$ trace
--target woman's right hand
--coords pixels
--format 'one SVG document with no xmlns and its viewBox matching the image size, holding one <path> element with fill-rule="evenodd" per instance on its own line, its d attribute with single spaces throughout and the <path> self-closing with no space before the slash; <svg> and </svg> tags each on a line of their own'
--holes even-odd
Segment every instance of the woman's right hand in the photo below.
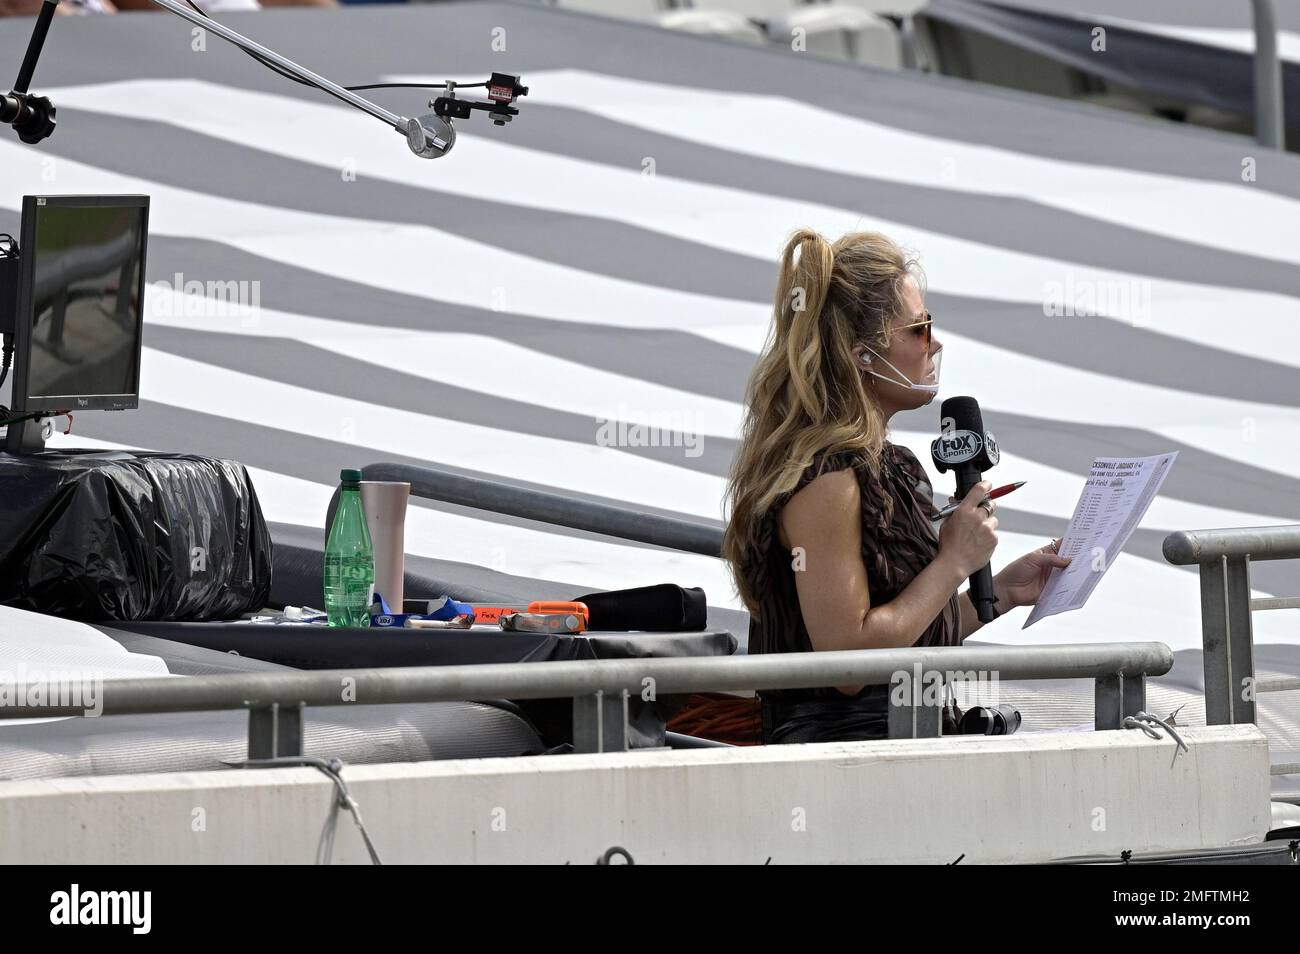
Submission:
<svg viewBox="0 0 1300 954">
<path fill-rule="evenodd" d="M 986 508 L 979 504 L 994 487 L 990 481 L 982 480 L 971 489 L 955 511 L 944 520 L 940 532 L 940 558 L 949 560 L 959 571 L 963 578 L 971 576 L 979 569 L 989 563 L 997 543 L 996 529 L 999 521 L 991 512 L 997 505 L 991 500 Z"/>
</svg>

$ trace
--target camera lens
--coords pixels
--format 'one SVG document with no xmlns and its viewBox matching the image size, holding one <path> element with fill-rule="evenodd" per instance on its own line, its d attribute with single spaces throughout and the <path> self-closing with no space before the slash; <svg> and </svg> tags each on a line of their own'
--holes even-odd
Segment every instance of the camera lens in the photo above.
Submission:
<svg viewBox="0 0 1300 954">
<path fill-rule="evenodd" d="M 1022 721 L 1021 713 L 1013 707 L 1005 704 L 994 707 L 974 706 L 964 714 L 959 726 L 960 734 L 999 735 L 1010 735 L 1020 728 Z"/>
</svg>

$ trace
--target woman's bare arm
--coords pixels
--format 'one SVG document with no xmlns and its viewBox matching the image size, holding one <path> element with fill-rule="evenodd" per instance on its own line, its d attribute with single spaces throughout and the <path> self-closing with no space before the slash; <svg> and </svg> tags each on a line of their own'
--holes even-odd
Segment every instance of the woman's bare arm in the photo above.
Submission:
<svg viewBox="0 0 1300 954">
<path fill-rule="evenodd" d="M 861 551 L 860 492 L 855 474 L 849 469 L 820 475 L 792 497 L 781 514 L 782 542 L 793 551 L 791 556 L 802 615 L 814 649 L 821 650 L 910 647 L 941 612 L 963 580 L 960 570 L 940 553 L 896 598 L 873 607 Z"/>
<path fill-rule="evenodd" d="M 969 589 L 963 591 L 959 599 L 960 615 L 960 640 L 964 640 L 985 625 L 979 618 L 970 595 Z M 995 575 L 993 581 L 994 594 L 997 600 L 995 607 L 1000 615 L 1017 605 L 1006 595 L 1005 588 Z"/>
<path fill-rule="evenodd" d="M 984 625 L 979 619 L 968 590 L 962 592 L 959 599 L 960 615 L 960 639 L 963 641 Z M 1006 612 L 1011 606 L 995 576 L 994 581 L 994 593 L 997 599 L 996 608 L 1000 614 Z"/>
</svg>

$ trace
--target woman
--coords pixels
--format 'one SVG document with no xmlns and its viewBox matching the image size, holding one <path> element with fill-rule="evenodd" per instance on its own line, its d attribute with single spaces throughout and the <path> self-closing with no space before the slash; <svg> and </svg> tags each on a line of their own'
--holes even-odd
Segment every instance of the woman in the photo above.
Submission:
<svg viewBox="0 0 1300 954">
<path fill-rule="evenodd" d="M 784 250 L 775 301 L 774 328 L 748 382 L 746 419 L 728 489 L 731 514 L 723 549 L 750 615 L 749 653 L 957 645 L 981 626 L 968 595 L 956 593 L 963 581 L 989 561 L 997 542 L 996 503 L 984 498 L 993 485 L 982 480 L 935 532 L 937 513 L 925 472 L 911 451 L 887 441 L 887 426 L 895 413 L 928 405 L 937 392 L 941 347 L 924 301 L 917 264 L 886 236 L 869 232 L 848 234 L 832 244 L 813 230 L 796 231 Z M 761 693 L 765 743 L 881 738 L 887 736 L 887 687 L 846 687 Z M 993 577 L 998 611 L 1035 603 L 1052 568 L 1067 566 L 1051 544 L 1021 557 Z"/>
</svg>

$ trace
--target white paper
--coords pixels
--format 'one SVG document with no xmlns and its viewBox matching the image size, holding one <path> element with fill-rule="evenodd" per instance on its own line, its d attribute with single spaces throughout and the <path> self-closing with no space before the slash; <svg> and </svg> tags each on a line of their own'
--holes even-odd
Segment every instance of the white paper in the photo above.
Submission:
<svg viewBox="0 0 1300 954">
<path fill-rule="evenodd" d="M 1178 453 L 1173 452 L 1152 457 L 1123 459 L 1095 459 L 1059 550 L 1060 555 L 1073 558 L 1069 567 L 1053 569 L 1041 596 L 1022 628 L 1026 628 L 1041 618 L 1082 608 L 1111 564 L 1115 561 L 1157 494 Z"/>
</svg>

